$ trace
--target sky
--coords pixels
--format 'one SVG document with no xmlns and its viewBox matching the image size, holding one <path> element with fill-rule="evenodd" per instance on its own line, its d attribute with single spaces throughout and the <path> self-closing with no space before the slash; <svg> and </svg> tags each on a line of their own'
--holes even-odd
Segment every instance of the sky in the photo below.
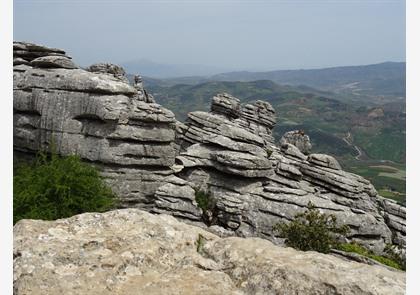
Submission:
<svg viewBox="0 0 420 295">
<path fill-rule="evenodd" d="M 63 49 L 79 64 L 83 66 L 102 61 L 117 63 L 144 59 L 163 64 L 182 64 L 203 65 L 231 70 L 270 70 L 329 67 L 333 66 L 370 64 L 388 61 L 405 61 L 405 1 L 401 0 L 272 0 L 180 1 L 102 0 L 14 0 L 14 40 L 32 42 Z"/>
</svg>

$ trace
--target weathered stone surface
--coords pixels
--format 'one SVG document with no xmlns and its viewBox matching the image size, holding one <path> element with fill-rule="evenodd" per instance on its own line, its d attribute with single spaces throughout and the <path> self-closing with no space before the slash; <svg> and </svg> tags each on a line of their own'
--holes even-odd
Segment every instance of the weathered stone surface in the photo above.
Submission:
<svg viewBox="0 0 420 295">
<path fill-rule="evenodd" d="M 270 128 L 268 133 L 259 133 L 252 129 L 242 127 L 245 121 L 251 122 L 250 118 L 244 118 L 244 106 L 238 106 L 238 99 L 224 94 L 213 97 L 212 113 L 194 112 L 189 114 L 189 120 L 179 130 L 181 152 L 175 161 L 179 167 L 176 175 L 188 181 L 190 186 L 199 187 L 208 192 L 216 201 L 216 208 L 212 218 L 212 223 L 234 231 L 238 236 L 259 236 L 278 242 L 272 231 L 273 224 L 292 220 L 295 215 L 304 211 L 310 201 L 321 211 L 336 215 L 340 224 L 346 224 L 352 228 L 346 239 L 359 242 L 379 254 L 384 250 L 386 244 L 399 239 L 394 237 L 395 233 L 402 233 L 403 227 L 398 225 L 395 218 L 387 218 L 375 202 L 377 192 L 368 181 L 359 176 L 343 171 L 337 161 L 328 155 L 314 154 L 306 156 L 295 145 L 284 141 L 279 148 L 263 137 L 271 135 Z M 298 134 L 297 139 L 303 142 L 304 151 L 308 152 L 309 138 Z M 222 204 L 228 197 L 228 206 Z M 167 213 L 176 214 L 171 208 Z M 251 110 L 258 107 L 247 107 Z M 239 107 L 241 111 L 235 112 Z"/>
<path fill-rule="evenodd" d="M 267 127 L 271 130 L 274 126 L 276 122 L 275 109 L 267 102 L 258 100 L 253 104 L 247 104 L 242 108 L 241 117 L 245 120 L 249 122 L 254 122 L 263 125 Z"/>
<path fill-rule="evenodd" d="M 43 68 L 59 68 L 74 69 L 78 68 L 76 64 L 70 59 L 68 57 L 60 56 L 43 56 L 32 60 L 30 63 L 31 66 Z"/>
<path fill-rule="evenodd" d="M 19 65 L 24 64 L 26 65 L 30 63 L 22 58 L 16 57 L 18 58 L 14 58 L 13 61 L 13 65 L 15 66 Z"/>
<path fill-rule="evenodd" d="M 405 273 L 380 266 L 351 262 L 329 255 L 312 252 L 302 252 L 289 248 L 278 247 L 266 240 L 255 238 L 221 238 L 200 228 L 182 223 L 167 215 L 154 215 L 135 209 L 114 210 L 103 214 L 87 213 L 56 221 L 21 220 L 14 226 L 14 294 L 52 295 L 61 294 L 244 294 L 370 294 L 405 294 Z"/>
<path fill-rule="evenodd" d="M 306 160 L 307 158 L 297 147 L 292 144 L 286 143 L 285 143 L 281 145 L 281 153 L 282 151 L 285 155 L 290 156 L 299 160 Z"/>
<path fill-rule="evenodd" d="M 133 95 L 138 92 L 131 85 L 124 83 L 117 79 L 105 74 L 98 74 L 92 73 L 79 69 L 50 69 L 32 68 L 34 69 L 29 69 L 22 75 L 18 79 L 14 80 L 14 88 L 16 89 L 29 90 L 35 88 L 50 90 L 63 90 L 77 92 L 82 92 L 98 94 L 118 94 Z"/>
<path fill-rule="evenodd" d="M 28 42 L 22 42 L 14 41 L 13 44 L 13 49 L 16 50 L 22 50 L 36 52 L 58 53 L 65 54 L 65 51 L 61 50 L 62 49 L 53 48 Z"/>
<path fill-rule="evenodd" d="M 166 184 L 159 187 L 155 194 L 156 198 L 152 212 L 156 213 L 167 212 L 168 210 L 172 210 L 174 216 L 179 216 L 184 219 L 188 219 L 194 221 L 202 221 L 202 211 L 197 205 L 195 198 L 195 190 L 184 180 L 175 176 L 168 179 Z"/>
<path fill-rule="evenodd" d="M 226 93 L 222 93 L 224 94 L 219 94 L 213 97 L 211 108 L 212 112 L 222 114 L 232 118 L 237 118 L 240 116 L 241 108 L 240 104 L 240 100 Z"/>
<path fill-rule="evenodd" d="M 171 168 L 175 163 L 176 150 L 175 139 L 175 117 L 173 113 L 154 103 L 147 103 L 140 100 L 138 89 L 128 84 L 122 68 L 111 64 L 98 64 L 90 67 L 91 72 L 76 68 L 70 59 L 66 58 L 64 51 L 34 46 L 26 43 L 16 43 L 15 50 L 36 50 L 43 53 L 43 57 L 33 58 L 27 65 L 20 63 L 14 67 L 14 147 L 17 152 L 34 153 L 39 150 L 48 149 L 53 141 L 57 152 L 64 155 L 77 154 L 83 159 L 98 165 L 106 179 L 121 198 L 123 207 L 148 207 L 158 187 L 165 183 L 164 179 L 174 174 Z M 61 57 L 51 53 L 63 54 Z"/>
<path fill-rule="evenodd" d="M 287 143 L 291 144 L 297 147 L 302 153 L 307 154 L 309 153 L 312 146 L 310 142 L 309 136 L 304 134 L 305 133 L 301 130 L 293 130 L 295 131 L 290 131 L 284 134 L 280 141 L 280 145 Z"/>
<path fill-rule="evenodd" d="M 90 65 L 86 70 L 90 72 L 96 73 L 100 73 L 109 74 L 120 80 L 124 81 L 124 82 L 128 83 L 128 79 L 125 76 L 126 74 L 124 69 L 120 66 L 114 64 L 108 63 L 95 63 L 97 64 Z"/>
<path fill-rule="evenodd" d="M 336 159 L 331 156 L 322 154 L 310 154 L 308 157 L 308 162 L 309 162 L 316 165 L 323 166 L 329 168 L 338 170 L 342 170 L 340 165 Z"/>
<path fill-rule="evenodd" d="M 67 56 L 63 50 L 39 45 L 27 42 L 13 42 L 13 54 L 14 58 L 20 58 L 29 62 L 37 58 L 47 56 L 61 56 L 69 58 L 71 57 Z"/>
<path fill-rule="evenodd" d="M 381 209 L 383 209 L 383 213 L 385 220 L 386 224 L 390 227 L 393 232 L 392 240 L 394 244 L 401 246 L 402 251 L 405 256 L 406 236 L 406 208 L 396 203 L 395 201 L 381 197 L 376 198 Z"/>
</svg>

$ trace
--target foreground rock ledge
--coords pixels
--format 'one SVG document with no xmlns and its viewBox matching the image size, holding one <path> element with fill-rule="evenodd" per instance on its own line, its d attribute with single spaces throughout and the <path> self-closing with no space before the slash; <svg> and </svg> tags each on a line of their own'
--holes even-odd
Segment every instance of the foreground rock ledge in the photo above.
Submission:
<svg viewBox="0 0 420 295">
<path fill-rule="evenodd" d="M 257 238 L 221 238 L 200 228 L 185 224 L 168 215 L 155 215 L 136 209 L 125 209 L 101 213 L 88 213 L 55 221 L 23 220 L 17 223 L 14 228 L 14 294 L 145 294 L 359 294 L 405 294 L 405 273 L 378 266 L 371 266 L 354 262 L 348 262 L 335 257 L 314 252 L 302 252 L 276 246 L 269 241 Z"/>
</svg>

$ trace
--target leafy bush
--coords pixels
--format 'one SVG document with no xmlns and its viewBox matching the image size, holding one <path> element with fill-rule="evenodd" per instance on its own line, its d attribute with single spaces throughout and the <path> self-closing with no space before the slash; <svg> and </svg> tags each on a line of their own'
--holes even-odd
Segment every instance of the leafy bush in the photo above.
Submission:
<svg viewBox="0 0 420 295">
<path fill-rule="evenodd" d="M 195 199 L 199 208 L 203 210 L 202 218 L 204 223 L 208 225 L 208 226 L 213 224 L 217 220 L 214 218 L 217 214 L 217 211 L 216 202 L 215 198 L 208 192 L 201 190 L 197 188 L 194 188 L 195 192 Z"/>
<path fill-rule="evenodd" d="M 34 163 L 32 164 L 15 163 L 13 183 L 14 194 L 13 198 L 14 206 L 14 223 L 21 219 L 27 218 L 32 219 L 41 219 L 50 220 L 67 217 L 84 212 L 102 212 L 113 208 L 116 204 L 116 199 L 111 189 L 104 184 L 98 172 L 94 167 L 82 162 L 79 157 L 75 156 L 60 157 L 54 153 L 49 157 L 43 153 L 39 153 Z"/>
<path fill-rule="evenodd" d="M 296 214 L 294 220 L 289 223 L 282 223 L 276 224 L 272 229 L 279 232 L 282 237 L 286 238 L 286 245 L 300 250 L 307 251 L 311 250 L 323 253 L 328 253 L 333 248 L 337 247 L 339 244 L 339 239 L 340 235 L 345 235 L 349 230 L 347 226 L 337 226 L 335 215 L 330 215 L 324 214 L 317 210 L 310 201 L 308 204 L 308 208 L 304 213 Z"/>
<path fill-rule="evenodd" d="M 195 199 L 199 207 L 204 211 L 211 210 L 213 209 L 215 205 L 215 201 L 214 200 L 211 196 L 210 193 L 197 189 L 195 189 Z"/>
<path fill-rule="evenodd" d="M 387 256 L 389 255 L 385 256 L 376 255 L 372 252 L 360 245 L 355 243 L 345 243 L 347 244 L 342 244 L 338 245 L 337 249 L 342 251 L 354 253 L 370 258 L 383 264 L 397 269 L 404 270 L 405 270 L 405 259 L 403 259 L 399 256 L 393 256 L 395 257 Z M 396 252 L 391 252 L 394 253 Z M 396 255 L 398 254 L 393 254 Z"/>
</svg>

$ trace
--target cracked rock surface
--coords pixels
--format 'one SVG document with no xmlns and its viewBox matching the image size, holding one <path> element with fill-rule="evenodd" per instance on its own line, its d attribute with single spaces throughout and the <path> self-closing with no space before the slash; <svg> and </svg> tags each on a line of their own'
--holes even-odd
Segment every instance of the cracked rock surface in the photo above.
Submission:
<svg viewBox="0 0 420 295">
<path fill-rule="evenodd" d="M 14 227 L 14 295 L 30 294 L 34 295 L 105 294 L 204 294 L 265 294 L 352 294 L 356 295 L 405 294 L 405 273 L 391 270 L 381 266 L 346 261 L 337 257 L 313 252 L 302 252 L 289 248 L 278 247 L 269 241 L 257 238 L 219 237 L 200 228 L 183 223 L 168 215 L 155 215 L 136 209 L 124 209 L 101 213 L 87 213 L 55 221 L 21 220 Z"/>
</svg>

